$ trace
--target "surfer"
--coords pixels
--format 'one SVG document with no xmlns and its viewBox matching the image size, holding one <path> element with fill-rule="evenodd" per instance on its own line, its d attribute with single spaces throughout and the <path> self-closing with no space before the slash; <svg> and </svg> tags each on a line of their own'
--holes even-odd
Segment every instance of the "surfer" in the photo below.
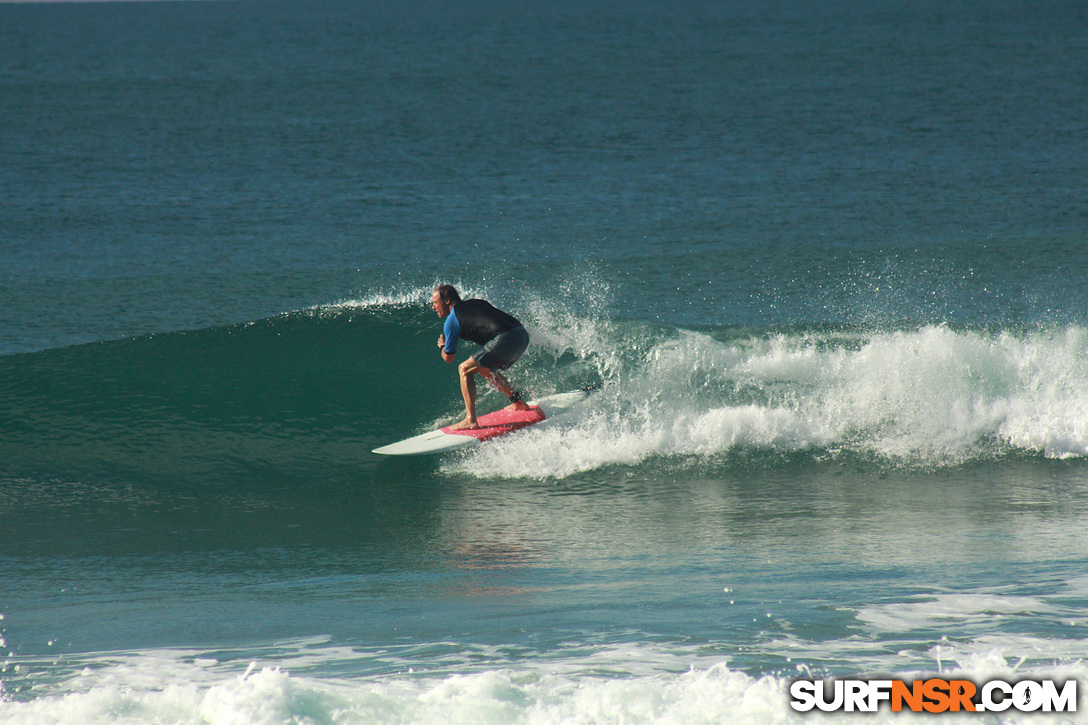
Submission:
<svg viewBox="0 0 1088 725">
<path fill-rule="evenodd" d="M 480 375 L 511 400 L 510 409 L 524 411 L 530 408 L 521 395 L 499 371 L 507 368 L 519 358 L 528 346 L 529 338 L 528 332 L 516 318 L 496 308 L 486 301 L 477 299 L 462 300 L 454 286 L 444 284 L 436 287 L 432 295 L 432 306 L 440 318 L 445 318 L 443 333 L 439 336 L 438 343 L 443 360 L 448 363 L 454 362 L 458 340 L 463 338 L 486 347 L 459 364 L 460 384 L 466 410 L 466 419 L 450 427 L 459 430 L 479 428 L 475 409 L 476 389 L 475 375 Z"/>
</svg>

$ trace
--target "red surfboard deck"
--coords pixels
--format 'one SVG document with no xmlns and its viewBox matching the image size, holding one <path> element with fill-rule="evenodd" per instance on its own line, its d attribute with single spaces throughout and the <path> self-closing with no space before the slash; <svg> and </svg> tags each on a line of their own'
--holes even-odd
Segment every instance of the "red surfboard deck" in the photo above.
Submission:
<svg viewBox="0 0 1088 725">
<path fill-rule="evenodd" d="M 531 409 L 523 412 L 502 410 L 482 416 L 478 420 L 482 428 L 469 431 L 452 431 L 448 428 L 428 431 L 406 439 L 374 449 L 374 453 L 393 456 L 420 455 L 442 453 L 477 445 L 482 442 L 548 420 L 554 420 L 579 404 L 588 397 L 589 391 L 581 390 L 555 394 L 530 402 Z"/>
<path fill-rule="evenodd" d="M 506 434 L 544 420 L 546 417 L 544 412 L 540 407 L 534 406 L 524 412 L 504 409 L 478 417 L 479 428 L 467 430 L 455 430 L 449 427 L 441 429 L 443 433 L 473 437 L 481 441 Z"/>
</svg>

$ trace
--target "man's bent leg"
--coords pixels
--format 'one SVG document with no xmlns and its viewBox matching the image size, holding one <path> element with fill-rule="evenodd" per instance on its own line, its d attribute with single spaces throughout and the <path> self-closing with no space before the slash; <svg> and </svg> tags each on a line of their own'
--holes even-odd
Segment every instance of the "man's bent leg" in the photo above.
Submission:
<svg viewBox="0 0 1088 725">
<path fill-rule="evenodd" d="M 474 358 L 469 358 L 460 364 L 459 369 L 461 388 L 466 410 L 466 419 L 450 427 L 456 430 L 474 429 L 479 427 L 477 420 L 475 404 L 476 392 L 475 374 L 480 374 L 497 389 L 513 401 L 508 408 L 521 411 L 528 410 L 530 406 L 519 398 L 517 392 L 510 383 L 501 373 L 482 366 Z"/>
<path fill-rule="evenodd" d="M 467 415 L 464 420 L 450 427 L 456 430 L 464 430 L 479 428 L 475 407 L 476 391 L 475 374 L 484 372 L 487 368 L 482 368 L 476 360 L 469 358 L 459 365 L 460 384 Z"/>
<path fill-rule="evenodd" d="M 520 398 L 520 394 L 514 389 L 512 385 L 500 372 L 481 367 L 479 372 L 497 389 L 509 398 L 512 402 L 508 409 L 523 411 L 528 410 L 530 406 Z"/>
<path fill-rule="evenodd" d="M 492 348 L 472 356 L 480 366 L 479 372 L 497 389 L 510 399 L 511 405 L 506 408 L 509 410 L 529 410 L 528 404 L 521 400 L 520 394 L 499 371 L 518 360 L 529 344 L 529 336 L 525 329 L 520 326 L 501 334 L 497 337 Z"/>
</svg>

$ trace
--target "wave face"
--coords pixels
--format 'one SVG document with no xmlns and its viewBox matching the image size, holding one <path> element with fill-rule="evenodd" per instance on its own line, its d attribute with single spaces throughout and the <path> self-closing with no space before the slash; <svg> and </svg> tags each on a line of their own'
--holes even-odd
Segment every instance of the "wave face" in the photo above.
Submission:
<svg viewBox="0 0 1088 725">
<path fill-rule="evenodd" d="M 336 460 L 344 451 L 344 441 L 359 438 L 389 422 L 388 411 L 399 407 L 402 419 L 418 418 L 429 393 L 437 394 L 438 384 L 411 367 L 410 355 L 400 370 L 420 384 L 420 396 L 405 399 L 379 383 L 388 374 L 381 357 L 406 358 L 401 327 L 419 317 L 407 312 L 312 310 L 287 314 L 254 323 L 91 344 L 0 359 L 3 451 L 9 466 L 80 471 L 135 470 L 151 476 L 157 471 L 200 472 L 258 463 L 291 467 L 317 460 Z M 374 340 L 380 341 L 381 354 L 376 356 Z"/>
<path fill-rule="evenodd" d="M 1016 453 L 1058 459 L 1088 457 L 1088 330 L 1078 326 L 1026 329 L 978 329 L 935 326 L 883 330 L 706 328 L 692 331 L 627 320 L 590 308 L 577 314 L 553 300 L 527 299 L 518 302 L 534 343 L 509 376 L 536 396 L 594 384 L 601 388 L 581 410 L 551 429 L 527 432 L 446 462 L 448 468 L 486 476 L 562 477 L 613 465 L 637 466 L 653 459 L 677 457 L 714 462 L 750 457 L 858 455 L 891 465 L 948 466 Z M 289 471 L 321 465 L 372 465 L 371 447 L 432 427 L 461 412 L 454 367 L 442 365 L 433 349 L 440 322 L 419 303 L 420 289 L 398 297 L 383 297 L 298 311 L 247 324 L 105 342 L 0 358 L 0 450 L 9 471 L 39 473 L 132 471 L 151 476 L 190 475 L 214 477 L 267 466 Z M 494 391 L 483 391 L 480 407 L 497 407 L 503 402 Z"/>
<path fill-rule="evenodd" d="M 339 463 L 356 467 L 371 458 L 370 449 L 393 438 L 407 436 L 457 414 L 460 404 L 455 367 L 442 364 L 434 347 L 441 323 L 423 304 L 420 292 L 410 305 L 396 295 L 301 310 L 250 323 L 200 330 L 165 333 L 2 357 L 0 363 L 0 453 L 9 472 L 89 474 L 128 471 L 151 477 L 193 474 L 215 477 L 256 465 L 286 471 Z M 524 367 L 533 390 L 576 388 L 590 381 L 593 373 L 569 355 L 552 356 L 545 343 L 526 356 Z"/>
</svg>

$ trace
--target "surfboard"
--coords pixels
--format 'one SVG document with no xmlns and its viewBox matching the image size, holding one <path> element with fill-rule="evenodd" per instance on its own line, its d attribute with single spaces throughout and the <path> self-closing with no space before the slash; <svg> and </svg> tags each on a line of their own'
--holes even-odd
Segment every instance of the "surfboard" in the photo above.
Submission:
<svg viewBox="0 0 1088 725">
<path fill-rule="evenodd" d="M 478 417 L 480 428 L 471 430 L 453 430 L 448 427 L 428 432 L 397 442 L 374 449 L 373 453 L 384 455 L 417 455 L 434 454 L 451 451 L 478 444 L 484 441 L 509 434 L 521 429 L 553 419 L 565 413 L 588 397 L 590 392 L 584 390 L 556 394 L 529 402 L 530 408 L 526 411 L 500 410 Z"/>
</svg>

